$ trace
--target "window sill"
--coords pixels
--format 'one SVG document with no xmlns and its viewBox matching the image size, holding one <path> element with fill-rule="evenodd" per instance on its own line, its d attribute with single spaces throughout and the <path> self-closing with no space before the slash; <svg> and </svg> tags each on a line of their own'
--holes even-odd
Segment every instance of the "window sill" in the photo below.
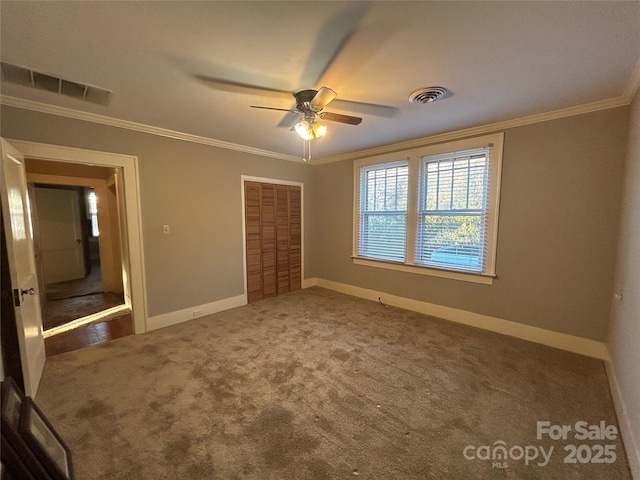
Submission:
<svg viewBox="0 0 640 480">
<path fill-rule="evenodd" d="M 496 275 L 481 273 L 454 271 L 429 267 L 413 265 L 390 261 L 380 260 L 376 260 L 367 258 L 352 256 L 353 264 L 359 265 L 417 274 L 462 281 L 482 284 L 491 286 Z"/>
</svg>

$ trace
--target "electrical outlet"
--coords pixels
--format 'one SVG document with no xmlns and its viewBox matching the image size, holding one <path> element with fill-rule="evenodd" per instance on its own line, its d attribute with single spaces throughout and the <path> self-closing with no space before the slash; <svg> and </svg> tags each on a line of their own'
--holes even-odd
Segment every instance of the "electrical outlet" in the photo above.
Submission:
<svg viewBox="0 0 640 480">
<path fill-rule="evenodd" d="M 197 309 L 193 311 L 193 315 L 194 317 L 201 316 L 203 314 L 203 310 L 201 309 Z"/>
</svg>

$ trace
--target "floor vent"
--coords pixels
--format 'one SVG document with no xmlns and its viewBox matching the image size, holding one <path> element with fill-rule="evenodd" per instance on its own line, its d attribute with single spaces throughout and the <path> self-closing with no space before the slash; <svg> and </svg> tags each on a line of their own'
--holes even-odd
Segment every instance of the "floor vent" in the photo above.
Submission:
<svg viewBox="0 0 640 480">
<path fill-rule="evenodd" d="M 112 93 L 111 91 L 97 87 L 67 80 L 54 76 L 36 71 L 28 68 L 2 62 L 1 64 L 2 80 L 33 88 L 44 90 L 75 98 L 92 103 L 105 106 L 109 103 Z"/>
</svg>

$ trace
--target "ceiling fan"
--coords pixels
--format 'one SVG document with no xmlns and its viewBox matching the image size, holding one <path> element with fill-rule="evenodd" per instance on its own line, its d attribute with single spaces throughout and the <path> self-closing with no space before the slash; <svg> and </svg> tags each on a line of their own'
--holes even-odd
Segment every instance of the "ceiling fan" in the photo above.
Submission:
<svg viewBox="0 0 640 480">
<path fill-rule="evenodd" d="M 323 86 L 318 90 L 309 89 L 294 93 L 296 104 L 295 109 L 288 109 L 273 107 L 250 105 L 251 108 L 282 111 L 301 115 L 296 123 L 291 128 L 292 132 L 294 129 L 303 140 L 311 140 L 322 136 L 327 132 L 327 127 L 319 122 L 318 119 L 354 125 L 358 125 L 362 122 L 362 118 L 358 117 L 329 112 L 322 111 L 337 95 L 335 91 L 327 87 Z"/>
</svg>

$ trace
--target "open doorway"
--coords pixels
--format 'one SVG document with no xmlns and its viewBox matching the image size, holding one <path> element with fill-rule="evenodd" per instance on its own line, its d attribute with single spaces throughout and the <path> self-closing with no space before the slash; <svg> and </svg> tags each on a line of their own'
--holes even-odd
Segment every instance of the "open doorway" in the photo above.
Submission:
<svg viewBox="0 0 640 480">
<path fill-rule="evenodd" d="M 34 209 L 38 214 L 33 216 L 38 225 L 37 240 L 46 301 L 42 307 L 43 328 L 45 332 L 68 324 L 74 321 L 124 304 L 124 296 L 121 275 L 110 282 L 109 289 L 105 289 L 102 274 L 102 264 L 106 261 L 119 263 L 111 269 L 118 274 L 121 246 L 117 237 L 112 249 L 118 258 L 101 259 L 99 244 L 99 225 L 96 189 L 89 186 L 64 186 L 36 183 L 34 187 Z M 120 310 L 119 315 L 130 313 Z"/>
<path fill-rule="evenodd" d="M 123 278 L 123 237 L 122 233 L 123 215 L 121 201 L 122 169 L 31 159 L 25 161 L 34 228 L 34 240 L 41 295 L 43 327 L 45 338 L 98 322 L 103 322 L 128 316 L 131 324 L 131 312 L 125 301 Z"/>
</svg>

